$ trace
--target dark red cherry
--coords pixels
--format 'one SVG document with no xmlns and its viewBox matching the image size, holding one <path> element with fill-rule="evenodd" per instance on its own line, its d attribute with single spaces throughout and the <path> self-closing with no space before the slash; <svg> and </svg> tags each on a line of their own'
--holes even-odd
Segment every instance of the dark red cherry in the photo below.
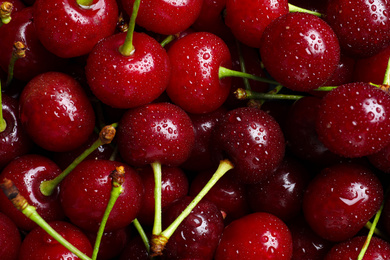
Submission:
<svg viewBox="0 0 390 260">
<path fill-rule="evenodd" d="M 26 6 L 24 2 L 25 1 L 17 0 L 10 0 L 5 2 L 9 2 L 12 3 L 13 7 L 11 16 L 12 18 L 10 19 L 14 19 L 13 18 L 12 14 L 14 14 L 19 11 L 20 11 L 25 8 L 26 8 Z M 1 1 L 4 2 L 6 1 Z"/>
<path fill-rule="evenodd" d="M 0 259 L 5 260 L 16 260 L 19 254 L 20 248 L 22 241 L 21 235 L 17 227 L 13 221 L 3 213 L 0 212 Z"/>
<path fill-rule="evenodd" d="M 390 35 L 390 2 L 383 0 L 369 0 L 371 1 L 361 0 L 354 1 L 346 0 L 329 0 L 327 5 L 326 12 L 324 17 L 327 22 L 333 29 L 337 35 L 340 42 L 341 47 L 345 53 L 351 56 L 360 58 L 372 56 L 385 48 L 389 45 Z"/>
<path fill-rule="evenodd" d="M 33 7 L 29 7 L 12 14 L 12 19 L 10 23 L 5 26 L 0 27 L 1 40 L 0 43 L 0 66 L 4 71 L 8 71 L 8 68 L 12 54 L 15 42 L 20 41 L 25 45 L 26 49 L 25 53 L 26 53 L 25 57 L 17 59 L 14 66 L 13 75 L 14 78 L 24 81 L 28 81 L 39 74 L 49 71 L 57 70 L 65 64 L 65 60 L 61 59 L 47 50 L 38 39 L 33 20 Z"/>
<path fill-rule="evenodd" d="M 282 221 L 287 221 L 298 215 L 301 211 L 303 197 L 306 187 L 309 182 L 309 175 L 306 168 L 302 164 L 295 160 L 290 158 L 285 158 L 275 172 L 265 180 L 255 184 L 248 185 L 247 190 L 247 198 L 252 211 L 257 212 L 267 212 L 279 217 Z"/>
<path fill-rule="evenodd" d="M 34 206 L 43 219 L 47 221 L 61 220 L 64 219 L 64 214 L 59 199 L 59 189 L 57 186 L 52 195 L 48 196 L 43 195 L 40 190 L 40 185 L 42 181 L 53 179 L 61 173 L 60 169 L 54 162 L 47 158 L 40 155 L 30 154 L 28 155 L 24 155 L 13 160 L 4 168 L 0 175 L 1 182 L 5 178 L 9 179 L 14 182 L 15 186 L 19 189 L 20 194 L 24 197 L 30 205 Z M 4 213 L 13 220 L 16 225 L 22 230 L 29 231 L 38 226 L 32 220 L 28 219 L 25 215 L 15 208 L 11 201 L 6 197 L 4 193 L 0 193 L 0 211 Z"/>
<path fill-rule="evenodd" d="M 218 208 L 212 203 L 206 200 L 201 200 L 197 205 L 178 227 L 168 241 L 163 252 L 162 259 L 213 259 L 215 249 L 216 249 L 224 227 L 222 215 Z M 173 203 L 163 211 L 163 225 L 166 229 L 176 218 L 188 205 L 194 197 L 186 196 Z"/>
<path fill-rule="evenodd" d="M 150 258 L 146 248 L 143 240 L 142 240 L 141 236 L 136 236 L 130 240 L 121 254 L 119 258 L 119 260 L 150 260 Z"/>
<path fill-rule="evenodd" d="M 277 18 L 267 26 L 263 34 L 260 47 L 260 52 L 262 60 L 266 69 L 274 79 L 284 86 L 293 90 L 300 91 L 308 91 L 316 88 L 324 84 L 329 77 L 334 73 L 340 58 L 340 49 L 337 37 L 329 25 L 321 19 L 311 14 L 294 12 L 287 14 Z"/>
<path fill-rule="evenodd" d="M 230 90 L 230 84 L 231 80 L 229 77 L 220 79 L 218 74 L 220 66 L 231 69 L 232 63 L 229 49 L 222 39 L 213 34 L 205 32 L 196 32 L 188 35 L 180 39 L 172 45 L 168 52 L 169 57 L 171 64 L 171 77 L 166 91 L 171 100 L 186 111 L 194 114 L 212 112 L 221 106 L 227 98 Z"/>
<path fill-rule="evenodd" d="M 172 167 L 162 166 L 162 174 L 161 176 L 162 180 L 161 205 L 162 209 L 170 204 L 174 201 L 188 194 L 189 185 L 187 177 L 181 169 L 177 167 Z M 154 195 L 155 183 L 154 175 L 152 167 L 147 166 L 138 170 L 142 180 L 143 184 L 145 190 L 142 205 L 137 217 L 141 224 L 146 225 L 153 226 L 155 207 L 155 199 Z"/>
<path fill-rule="evenodd" d="M 378 152 L 367 156 L 368 159 L 372 164 L 374 166 L 378 169 L 386 173 L 390 173 L 390 145 L 388 145 L 382 149 Z"/>
<path fill-rule="evenodd" d="M 383 91 L 367 83 L 350 83 L 341 86 L 331 91 L 322 99 L 316 123 L 316 128 L 320 141 L 332 152 L 347 158 L 360 157 L 372 154 L 381 150 L 390 143 L 390 96 Z"/>
<path fill-rule="evenodd" d="M 319 235 L 328 240 L 337 242 L 345 240 L 350 238 L 357 234 L 360 229 L 365 225 L 378 210 L 383 200 L 383 189 L 381 183 L 374 173 L 367 168 L 357 164 L 343 163 L 331 166 L 322 170 L 309 185 L 304 196 L 303 205 L 303 211 L 306 219 L 311 228 Z"/>
<path fill-rule="evenodd" d="M 260 213 L 252 213 L 232 222 L 232 223 L 225 228 L 219 244 L 216 251 L 215 260 L 230 259 L 246 259 L 250 260 L 261 259 L 273 259 L 278 260 L 291 259 L 293 251 L 291 234 L 286 224 L 272 214 L 258 212 Z"/>
<path fill-rule="evenodd" d="M 75 57 L 88 54 L 97 43 L 104 38 L 114 33 L 118 19 L 118 7 L 116 1 L 112 0 L 94 0 L 90 5 L 86 6 L 81 5 L 77 1 L 37 0 L 34 6 L 34 22 L 38 37 L 44 46 L 51 52 L 60 57 L 67 58 Z"/>
<path fill-rule="evenodd" d="M 358 259 L 358 256 L 366 240 L 367 236 L 358 236 L 346 241 L 340 243 L 335 245 L 329 252 L 323 260 L 341 260 Z M 380 238 L 376 237 L 372 237 L 372 238 L 364 255 L 364 260 L 381 260 L 390 259 L 390 244 L 386 241 Z"/>
<path fill-rule="evenodd" d="M 65 178 L 61 184 L 60 194 L 61 204 L 66 215 L 72 223 L 88 231 L 97 231 L 110 197 L 112 186 L 112 179 L 109 174 L 118 167 L 123 165 L 125 172 L 125 180 L 122 186 L 123 191 L 117 200 L 110 214 L 105 228 L 105 232 L 111 231 L 126 227 L 135 219 L 141 207 L 143 192 L 143 187 L 142 182 L 137 172 L 133 169 L 125 164 L 119 162 L 106 160 L 87 160 L 82 162 Z"/>
<path fill-rule="evenodd" d="M 28 134 L 32 139 L 36 143 L 43 148 L 52 151 L 60 152 L 72 150 L 84 143 L 91 134 L 94 128 L 95 120 L 95 115 L 91 104 L 79 83 L 74 79 L 66 74 L 57 72 L 47 72 L 37 76 L 28 83 L 21 93 L 19 105 L 20 107 L 20 119 Z"/>
<path fill-rule="evenodd" d="M 133 43 L 135 50 L 130 56 L 124 56 L 118 50 L 121 45 L 125 42 L 126 33 L 123 33 L 114 35 L 103 40 L 93 49 L 88 58 L 86 68 L 86 76 L 90 87 L 95 96 L 104 103 L 112 107 L 119 108 L 132 108 L 149 103 L 158 98 L 166 90 L 170 75 L 170 65 L 168 56 L 164 48 L 155 40 L 151 37 L 143 33 L 134 33 L 133 38 Z"/>
<path fill-rule="evenodd" d="M 23 241 L 18 260 L 42 260 L 59 259 L 76 260 L 80 259 L 63 246 L 47 233 L 40 226 L 29 232 Z M 68 222 L 56 221 L 54 222 L 49 222 L 49 225 L 75 247 L 88 256 L 91 256 L 93 249 L 86 235 L 79 229 Z"/>
<path fill-rule="evenodd" d="M 144 166 L 151 163 L 158 162 L 164 165 L 173 166 L 181 165 L 189 156 L 194 143 L 194 132 L 192 123 L 188 115 L 178 106 L 168 103 L 154 103 L 132 109 L 126 112 L 123 116 L 119 124 L 117 136 L 119 152 L 123 159 L 125 161 L 131 165 L 138 166 Z"/>
<path fill-rule="evenodd" d="M 250 0 L 243 0 L 239 1 L 231 0 L 226 0 L 225 22 L 232 31 L 234 35 L 238 40 L 247 45 L 255 48 L 259 48 L 261 43 L 261 38 L 264 31 L 268 24 L 278 17 L 288 13 L 289 12 L 288 1 L 284 0 L 271 1 L 267 0 L 258 0 L 254 1 Z"/>
<path fill-rule="evenodd" d="M 235 166 L 233 170 L 236 180 L 245 183 L 256 183 L 267 178 L 279 165 L 284 157 L 285 145 L 283 133 L 275 119 L 265 112 L 256 108 L 247 108 L 239 108 L 229 111 L 220 121 L 216 126 L 213 138 L 213 143 L 216 159 L 220 160 L 226 157 L 230 159 Z"/>
<path fill-rule="evenodd" d="M 351 58 L 347 56 L 341 52 L 339 64 L 338 64 L 336 69 L 332 75 L 324 84 L 326 86 L 337 86 L 348 83 L 354 82 L 353 77 L 356 61 L 356 60 Z"/>
<path fill-rule="evenodd" d="M 21 124 L 19 117 L 19 105 L 17 100 L 3 93 L 2 94 L 2 107 L 3 117 L 7 125 L 5 130 L 0 133 L 0 169 L 7 165 L 10 161 L 17 157 L 27 153 L 31 150 L 33 144 L 31 140 L 28 136 Z"/>
<path fill-rule="evenodd" d="M 199 15 L 202 5 L 203 0 L 187 0 L 183 1 L 171 0 L 143 0 L 140 5 L 136 21 L 138 25 L 150 31 L 165 35 L 177 34 L 189 28 L 195 21 Z M 135 0 L 122 0 L 122 4 L 125 11 L 130 15 L 132 14 L 133 6 Z"/>
</svg>

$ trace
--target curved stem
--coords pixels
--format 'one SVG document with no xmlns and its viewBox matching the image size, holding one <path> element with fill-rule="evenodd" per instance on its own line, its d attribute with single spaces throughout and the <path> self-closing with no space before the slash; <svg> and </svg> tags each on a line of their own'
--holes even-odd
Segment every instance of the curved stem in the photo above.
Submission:
<svg viewBox="0 0 390 260">
<path fill-rule="evenodd" d="M 133 54 L 135 50 L 135 49 L 133 45 L 133 36 L 135 27 L 135 23 L 139 8 L 140 4 L 140 0 L 136 0 L 133 5 L 133 9 L 132 14 L 130 18 L 129 26 L 126 37 L 125 42 L 119 48 L 119 52 L 124 56 L 129 56 Z"/>
<path fill-rule="evenodd" d="M 297 100 L 304 97 L 305 96 L 299 95 L 294 95 L 280 94 L 266 93 L 252 92 L 254 91 L 245 90 L 241 88 L 240 88 L 236 90 L 235 94 L 237 98 L 241 100 L 244 99 L 260 99 L 265 100 L 269 99 L 273 100 L 277 99 L 278 100 Z"/>
<path fill-rule="evenodd" d="M 262 82 L 272 84 L 278 85 L 279 83 L 273 80 L 272 80 L 265 78 L 260 77 L 250 74 L 239 71 L 232 70 L 224 67 L 219 67 L 219 78 L 221 79 L 225 77 L 239 77 L 246 78 Z"/>
<path fill-rule="evenodd" d="M 161 163 L 157 162 L 155 162 L 150 165 L 153 169 L 155 186 L 154 190 L 155 204 L 155 212 L 153 228 L 152 233 L 153 235 L 157 235 L 161 233 L 162 227 L 162 209 L 161 205 L 162 175 Z"/>
<path fill-rule="evenodd" d="M 320 17 L 322 16 L 322 14 L 318 12 L 313 11 L 298 7 L 294 5 L 290 4 L 288 4 L 289 8 L 289 12 L 300 12 L 307 13 Z"/>
<path fill-rule="evenodd" d="M 140 235 L 143 242 L 145 246 L 148 253 L 149 255 L 150 249 L 150 245 L 149 240 L 144 230 L 138 220 L 139 219 L 135 219 L 134 218 L 133 223 L 136 229 Z"/>
</svg>

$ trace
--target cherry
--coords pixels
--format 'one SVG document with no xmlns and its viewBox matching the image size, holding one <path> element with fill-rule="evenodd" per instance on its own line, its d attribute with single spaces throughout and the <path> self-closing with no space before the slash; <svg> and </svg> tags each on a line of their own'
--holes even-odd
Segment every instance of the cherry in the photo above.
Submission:
<svg viewBox="0 0 390 260">
<path fill-rule="evenodd" d="M 48 234 L 41 227 L 37 227 L 27 234 L 21 246 L 19 257 L 19 260 L 38 260 L 61 259 L 74 260 L 81 259 L 69 251 L 63 246 Z M 92 255 L 92 247 L 86 235 L 79 229 L 70 223 L 61 221 L 56 221 L 52 222 L 49 222 L 50 226 L 59 233 L 67 240 L 86 255 Z"/>
<path fill-rule="evenodd" d="M 139 13 L 136 21 L 138 25 L 150 31 L 165 35 L 177 34 L 189 28 L 195 21 L 199 15 L 202 5 L 203 0 L 188 0 L 184 1 L 170 0 L 143 0 L 140 6 Z M 127 14 L 132 14 L 135 0 L 122 0 L 123 7 Z"/>
<path fill-rule="evenodd" d="M 386 147 L 382 149 L 378 152 L 367 156 L 368 159 L 372 164 L 374 166 L 378 169 L 386 173 L 390 173 L 390 145 L 387 145 Z"/>
<path fill-rule="evenodd" d="M 0 175 L 0 180 L 6 178 L 12 180 L 17 188 L 18 188 L 21 195 L 25 197 L 29 204 L 33 205 L 41 216 L 47 221 L 61 220 L 64 219 L 64 214 L 59 199 L 59 188 L 55 189 L 51 196 L 46 196 L 41 193 L 40 188 L 41 181 L 54 178 L 61 173 L 60 168 L 51 160 L 41 155 L 31 154 L 27 154 L 14 159 L 4 168 Z M 13 220 L 16 225 L 22 230 L 29 231 L 37 226 L 34 222 L 30 220 L 14 207 L 11 201 L 6 197 L 4 193 L 0 193 L 0 211 L 4 213 Z"/>
<path fill-rule="evenodd" d="M 17 259 L 22 241 L 21 235 L 17 227 L 13 221 L 3 213 L 0 212 L 0 258 L 3 260 L 13 260 Z"/>
<path fill-rule="evenodd" d="M 284 137 L 279 125 L 273 118 L 265 112 L 256 108 L 238 108 L 228 112 L 215 127 L 213 139 L 213 145 L 215 150 L 216 158 L 219 159 L 226 156 L 231 160 L 235 167 L 233 170 L 237 180 L 244 183 L 256 183 L 267 178 L 278 167 L 282 160 L 284 155 L 285 147 Z"/>
<path fill-rule="evenodd" d="M 376 212 L 379 208 L 383 199 L 383 189 L 381 183 L 374 173 L 367 168 L 358 164 L 342 163 L 328 167 L 322 170 L 309 185 L 304 196 L 303 205 L 303 211 L 306 219 L 311 228 L 319 235 L 328 240 L 337 242 L 351 238 L 359 231 Z"/>
<path fill-rule="evenodd" d="M 116 161 L 100 160 L 87 160 L 82 162 L 61 182 L 60 195 L 61 204 L 67 217 L 69 218 L 71 222 L 85 230 L 90 231 L 97 231 L 110 196 L 111 188 L 111 180 L 110 173 L 120 166 L 124 166 L 125 174 L 125 180 L 123 184 L 123 191 L 117 200 L 109 216 L 105 230 L 107 232 L 123 228 L 131 223 L 137 215 L 141 207 L 143 192 L 143 187 L 142 182 L 137 172 L 133 169 L 125 164 Z"/>
<path fill-rule="evenodd" d="M 260 46 L 260 52 L 262 60 L 266 69 L 274 79 L 284 86 L 296 91 L 307 91 L 320 87 L 334 73 L 340 58 L 340 49 L 337 37 L 329 25 L 317 16 L 311 14 L 294 12 L 286 14 L 277 18 L 270 23 L 264 31 Z"/>
<path fill-rule="evenodd" d="M 33 7 L 28 7 L 12 15 L 12 21 L 6 26 L 0 26 L 0 32 L 2 39 L 0 42 L 0 66 L 5 71 L 9 71 L 9 66 L 11 58 L 13 54 L 14 42 L 21 41 L 26 47 L 26 54 L 24 58 L 20 58 L 15 61 L 13 72 L 13 77 L 23 81 L 28 81 L 39 74 L 53 70 L 57 70 L 66 63 L 64 60 L 49 52 L 38 39 L 33 20 Z"/>
<path fill-rule="evenodd" d="M 389 15 L 390 9 L 390 4 L 388 1 L 378 0 L 371 1 L 361 0 L 357 1 L 341 0 L 329 0 L 327 5 L 326 12 L 324 17 L 326 21 L 333 29 L 337 35 L 340 42 L 341 47 L 345 53 L 351 56 L 360 58 L 372 56 L 382 50 L 389 45 L 390 33 L 390 19 Z"/>
<path fill-rule="evenodd" d="M 224 227 L 222 215 L 218 208 L 212 203 L 206 200 L 201 200 L 197 205 L 178 227 L 170 238 L 165 247 L 162 258 L 167 259 L 213 259 L 214 252 L 217 246 Z M 173 203 L 164 210 L 163 215 L 163 223 L 166 227 L 175 220 L 178 215 L 183 211 L 192 200 L 192 197 L 186 196 Z"/>
<path fill-rule="evenodd" d="M 5 1 L 11 3 L 12 5 L 12 13 L 11 15 L 16 13 L 16 12 L 20 11 L 25 8 L 26 8 L 26 6 L 24 2 L 20 0 L 8 0 L 10 1 Z"/>
<path fill-rule="evenodd" d="M 276 259 L 280 260 L 287 259 L 291 259 L 293 251 L 291 234 L 286 224 L 272 214 L 259 212 L 247 215 L 239 219 L 234 221 L 224 229 L 221 239 L 216 251 L 215 260 L 226 259 Z"/>
<path fill-rule="evenodd" d="M 238 1 L 232 0 L 226 0 L 226 9 L 225 22 L 229 27 L 236 38 L 238 40 L 251 47 L 259 48 L 261 44 L 261 38 L 264 31 L 268 24 L 278 17 L 288 13 L 289 11 L 288 1 L 286 0 L 271 1 L 267 0 L 259 0 L 255 1 L 247 0 Z"/>
<path fill-rule="evenodd" d="M 43 148 L 51 151 L 62 152 L 72 150 L 86 142 L 93 130 L 95 122 L 95 115 L 91 104 L 79 83 L 74 79 L 66 74 L 57 72 L 47 72 L 37 76 L 29 82 L 23 90 L 20 97 L 20 119 L 28 134 L 32 139 L 36 143 Z"/>
<path fill-rule="evenodd" d="M 86 76 L 90 87 L 95 96 L 104 103 L 115 108 L 132 108 L 146 104 L 156 99 L 163 93 L 167 86 L 170 74 L 170 68 L 168 56 L 165 51 L 155 39 L 143 33 L 134 33 L 133 38 L 134 53 L 127 55 L 123 55 L 118 49 L 124 44 L 127 33 L 120 33 L 107 38 L 97 44 L 88 57 L 86 68 Z"/>
<path fill-rule="evenodd" d="M 230 78 L 219 79 L 219 67 L 231 68 L 232 64 L 230 53 L 228 48 L 222 39 L 213 34 L 205 32 L 196 32 L 188 35 L 176 41 L 170 48 L 168 53 L 171 64 L 171 77 L 166 91 L 172 102 L 179 106 L 189 113 L 206 113 L 214 111 L 224 103 L 228 96 L 230 89 Z"/>
<path fill-rule="evenodd" d="M 353 80 L 354 71 L 357 61 L 344 54 L 341 52 L 340 56 L 340 60 L 338 65 L 336 69 L 332 75 L 324 84 L 326 86 L 337 86 L 355 81 L 357 80 Z M 381 75 L 384 75 L 384 71 L 383 74 Z M 365 81 L 368 82 L 370 81 Z"/>
<path fill-rule="evenodd" d="M 37 0 L 34 4 L 34 23 L 38 37 L 44 46 L 51 52 L 60 57 L 66 58 L 75 57 L 88 54 L 97 43 L 104 38 L 114 33 L 118 19 L 118 7 L 116 1 L 112 0 L 63 1 Z"/>
<path fill-rule="evenodd" d="M 329 252 L 323 260 L 339 260 L 358 259 L 358 256 L 362 247 L 365 242 L 366 238 L 365 236 L 358 236 L 348 240 L 335 245 Z M 390 244 L 386 241 L 376 237 L 373 237 L 371 240 L 367 250 L 364 256 L 364 260 L 375 260 L 388 259 L 390 256 Z"/>
<path fill-rule="evenodd" d="M 255 184 L 248 185 L 247 190 L 247 198 L 252 211 L 257 212 L 267 212 L 279 217 L 282 221 L 287 221 L 298 215 L 301 211 L 303 197 L 306 187 L 309 182 L 309 176 L 305 167 L 297 161 L 287 157 L 282 162 L 272 175 L 265 180 Z"/>
<path fill-rule="evenodd" d="M 121 254 L 119 258 L 119 260 L 149 260 L 150 258 L 148 252 L 142 239 L 141 236 L 137 236 L 133 238 L 127 244 L 125 248 Z"/>
<path fill-rule="evenodd" d="M 323 99 L 320 106 L 316 123 L 316 128 L 318 135 L 320 141 L 332 152 L 342 156 L 351 158 L 364 156 L 372 154 L 382 149 L 390 143 L 390 119 L 389 115 L 390 107 L 390 96 L 383 91 L 367 83 L 349 83 L 341 86 L 329 92 Z"/>
</svg>

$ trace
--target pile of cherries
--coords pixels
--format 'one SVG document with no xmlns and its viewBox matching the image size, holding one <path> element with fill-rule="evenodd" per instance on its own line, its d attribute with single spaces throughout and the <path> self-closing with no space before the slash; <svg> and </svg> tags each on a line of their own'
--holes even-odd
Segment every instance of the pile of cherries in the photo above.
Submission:
<svg viewBox="0 0 390 260">
<path fill-rule="evenodd" d="M 0 260 L 68 259 L 277 259 L 390 259 L 390 197 L 386 195 L 390 182 L 390 1 L 386 0 L 273 0 L 5 0 L 0 0 L 0 77 L 1 81 L 0 136 L 0 183 L 4 191 L 0 193 Z M 23 210 L 27 202 L 56 231 L 84 255 L 78 255 L 52 236 Z M 114 188 L 121 189 L 101 233 L 99 228 Z M 119 184 L 111 179 L 118 169 L 125 172 Z M 15 194 L 24 196 L 25 205 L 15 203 Z M 187 215 L 177 222 L 187 206 L 192 206 Z M 13 186 L 12 193 L 5 190 L 10 180 Z M 108 125 L 112 139 L 106 139 Z"/>
</svg>

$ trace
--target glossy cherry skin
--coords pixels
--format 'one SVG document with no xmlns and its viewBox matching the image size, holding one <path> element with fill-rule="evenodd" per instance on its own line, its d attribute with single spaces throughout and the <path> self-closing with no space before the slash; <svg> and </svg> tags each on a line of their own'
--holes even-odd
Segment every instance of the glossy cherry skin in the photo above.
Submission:
<svg viewBox="0 0 390 260">
<path fill-rule="evenodd" d="M 178 227 L 168 241 L 163 252 L 162 259 L 213 259 L 214 253 L 224 228 L 224 225 L 222 215 L 218 208 L 211 202 L 206 200 L 201 200 L 197 205 Z M 167 228 L 194 198 L 190 196 L 186 196 L 173 203 L 163 211 L 163 226 Z"/>
<path fill-rule="evenodd" d="M 225 228 L 219 244 L 216 251 L 215 260 L 230 259 L 246 259 L 250 260 L 261 259 L 279 259 L 277 260 L 291 259 L 293 250 L 292 247 L 292 239 L 291 234 L 286 224 L 272 214 L 259 212 L 247 215 L 233 222 Z"/>
<path fill-rule="evenodd" d="M 137 24 L 149 31 L 165 35 L 177 34 L 189 28 L 195 21 L 199 15 L 202 5 L 203 0 L 187 0 L 183 1 L 171 0 L 143 0 L 140 5 L 136 21 Z M 132 14 L 133 6 L 135 0 L 122 0 L 122 4 L 125 11 L 130 15 Z"/>
<path fill-rule="evenodd" d="M 177 166 L 184 162 L 189 156 L 194 143 L 194 132 L 191 120 L 184 110 L 177 106 L 170 103 L 155 103 L 132 109 L 126 112 L 119 123 L 117 135 L 119 152 L 124 161 L 134 166 L 144 166 L 154 162 L 159 162 L 164 165 L 173 166 Z"/>
<path fill-rule="evenodd" d="M 124 56 L 117 50 L 124 42 L 126 37 L 126 33 L 120 33 L 107 38 L 103 40 L 93 49 L 88 58 L 86 68 L 86 76 L 91 90 L 97 98 L 107 105 L 117 108 L 131 108 L 146 104 L 151 102 L 161 95 L 166 89 L 170 75 L 170 65 L 168 55 L 158 42 L 151 37 L 143 33 L 134 33 L 133 37 L 134 53 L 129 56 Z"/>
<path fill-rule="evenodd" d="M 180 168 L 176 167 L 172 167 L 162 166 L 162 173 L 161 177 L 162 181 L 161 186 L 162 189 L 161 194 L 161 205 L 162 209 L 170 204 L 176 200 L 187 195 L 189 188 L 189 184 L 188 179 L 185 174 Z M 142 180 L 143 184 L 145 190 L 142 205 L 137 217 L 141 224 L 151 226 L 153 225 L 154 218 L 155 212 L 155 200 L 154 193 L 155 183 L 153 171 L 152 167 L 147 166 L 138 170 Z"/>
<path fill-rule="evenodd" d="M 296 91 L 306 91 L 314 89 L 320 86 L 334 73 L 340 58 L 340 48 L 337 37 L 329 25 L 321 19 L 313 15 L 305 13 L 289 13 L 275 19 L 264 31 L 261 42 L 260 53 L 263 62 L 266 69 L 274 79 L 284 86 Z"/>
<path fill-rule="evenodd" d="M 237 39 L 250 47 L 259 48 L 261 43 L 261 38 L 264 31 L 268 24 L 278 17 L 288 13 L 289 9 L 287 0 L 279 0 L 275 1 L 265 0 L 258 0 L 254 1 L 250 0 L 243 0 L 239 1 L 235 0 L 226 0 L 226 9 L 225 22 L 230 28 Z"/>
<path fill-rule="evenodd" d="M 34 26 L 33 7 L 29 7 L 15 13 L 13 11 L 11 22 L 5 26 L 0 26 L 0 32 L 2 40 L 0 42 L 0 66 L 4 71 L 8 71 L 8 68 L 13 50 L 14 42 L 20 41 L 26 45 L 26 54 L 24 58 L 17 59 L 14 66 L 13 77 L 23 81 L 28 81 L 39 74 L 45 72 L 59 69 L 65 62 L 65 60 L 61 59 L 47 50 L 38 39 L 35 27 Z"/>
<path fill-rule="evenodd" d="M 188 35 L 180 39 L 172 45 L 168 52 L 172 70 L 170 80 L 166 91 L 172 102 L 176 104 L 188 112 L 196 114 L 212 112 L 221 106 L 227 98 L 230 90 L 231 80 L 229 77 L 220 79 L 218 73 L 220 66 L 231 69 L 232 63 L 229 49 L 222 39 L 213 34 L 205 32 L 196 32 Z"/>
<path fill-rule="evenodd" d="M 34 5 L 34 22 L 38 37 L 44 46 L 51 52 L 60 57 L 67 58 L 75 57 L 88 54 L 97 43 L 104 38 L 114 33 L 118 19 L 118 7 L 116 1 L 112 0 L 94 0 L 90 6 L 83 6 L 78 4 L 77 1 L 67 1 L 37 0 Z"/>
<path fill-rule="evenodd" d="M 316 122 L 316 129 L 320 141 L 332 152 L 347 158 L 360 157 L 372 154 L 381 150 L 390 143 L 390 96 L 383 91 L 367 83 L 350 83 L 341 86 L 331 91 L 323 98 L 319 108 L 318 116 Z"/>
<path fill-rule="evenodd" d="M 111 212 L 106 225 L 105 232 L 107 232 L 123 228 L 130 224 L 136 217 L 141 207 L 143 192 L 144 191 L 141 179 L 136 171 L 127 165 L 119 162 L 106 160 L 86 160 L 81 163 L 65 178 L 61 184 L 60 196 L 61 204 L 66 215 L 72 223 L 88 231 L 97 231 L 110 197 L 112 186 L 112 179 L 110 175 L 117 167 L 124 166 L 125 174 L 125 180 L 122 186 L 123 191 L 117 200 Z"/>
<path fill-rule="evenodd" d="M 358 236 L 346 241 L 340 243 L 335 245 L 329 252 L 323 260 L 341 260 L 358 259 L 358 256 L 365 242 L 367 237 L 363 236 Z M 380 238 L 376 237 L 372 237 L 370 243 L 364 256 L 364 260 L 384 260 L 390 258 L 390 244 L 386 241 Z"/>
<path fill-rule="evenodd" d="M 337 242 L 351 238 L 357 233 L 378 210 L 383 200 L 383 189 L 381 183 L 374 173 L 367 168 L 357 164 L 342 163 L 331 166 L 322 170 L 309 185 L 304 196 L 303 205 L 303 211 L 306 219 L 311 228 L 319 235 L 328 240 Z"/>
<path fill-rule="evenodd" d="M 382 149 L 378 152 L 370 155 L 368 156 L 367 157 L 371 164 L 377 168 L 378 169 L 386 173 L 390 173 L 390 145 L 388 145 Z"/>
<path fill-rule="evenodd" d="M 299 162 L 290 158 L 285 158 L 275 172 L 265 180 L 255 184 L 248 185 L 247 190 L 247 198 L 252 211 L 257 212 L 268 212 L 278 217 L 285 222 L 298 215 L 302 209 L 302 202 L 304 193 L 309 182 L 309 175 L 307 169 Z"/>
<path fill-rule="evenodd" d="M 341 47 L 345 53 L 351 56 L 359 58 L 372 56 L 380 51 L 389 45 L 390 35 L 390 2 L 383 0 L 376 0 L 372 1 L 360 0 L 356 1 L 342 0 L 330 0 L 327 5 L 326 12 L 324 17 L 327 22 L 333 29 L 337 35 L 340 42 Z"/>
<path fill-rule="evenodd" d="M 41 182 L 52 179 L 59 175 L 62 171 L 54 162 L 47 158 L 40 155 L 28 154 L 17 158 L 10 162 L 3 170 L 0 175 L 0 180 L 6 178 L 12 180 L 22 196 L 24 196 L 30 205 L 34 206 L 39 214 L 47 221 L 61 220 L 65 218 L 59 199 L 59 187 L 56 188 L 51 196 L 46 196 L 41 193 L 40 188 Z M 22 230 L 29 231 L 36 227 L 36 223 L 29 219 L 17 209 L 14 206 L 10 200 L 2 193 L 0 193 L 0 211 L 4 213 L 13 220 L 16 225 Z"/>
<path fill-rule="evenodd" d="M 22 126 L 19 117 L 19 105 L 17 100 L 3 93 L 2 94 L 2 107 L 3 117 L 6 122 L 6 129 L 2 132 L 0 132 L 0 169 L 7 165 L 10 161 L 17 157 L 27 153 L 31 150 L 33 144 L 31 140 Z"/>
<path fill-rule="evenodd" d="M 280 127 L 273 117 L 269 115 L 265 112 L 256 108 L 239 108 L 229 111 L 220 121 L 215 128 L 213 138 L 214 154 L 217 161 L 228 158 L 235 165 L 233 170 L 236 180 L 247 184 L 260 182 L 270 176 L 279 165 L 284 157 L 285 145 L 284 137 Z"/>
<path fill-rule="evenodd" d="M 87 141 L 93 130 L 95 122 L 95 115 L 91 104 L 81 86 L 75 79 L 66 74 L 58 72 L 49 72 L 39 75 L 30 81 L 23 90 L 21 94 L 19 103 L 20 109 L 20 118 L 22 123 L 31 139 L 41 147 L 50 151 L 62 152 L 74 149 Z"/>
<path fill-rule="evenodd" d="M 16 260 L 18 256 L 20 248 L 22 241 L 21 235 L 17 227 L 13 221 L 3 213 L 0 212 L 0 259 L 5 260 Z"/>
<path fill-rule="evenodd" d="M 23 241 L 20 251 L 19 260 L 40 260 L 59 259 L 76 260 L 80 259 L 76 255 L 72 253 L 49 235 L 41 227 L 37 227 L 28 234 Z M 82 252 L 90 257 L 92 254 L 92 246 L 85 234 L 79 229 L 73 225 L 67 222 L 57 221 L 52 222 L 48 224 L 67 240 Z"/>
</svg>

